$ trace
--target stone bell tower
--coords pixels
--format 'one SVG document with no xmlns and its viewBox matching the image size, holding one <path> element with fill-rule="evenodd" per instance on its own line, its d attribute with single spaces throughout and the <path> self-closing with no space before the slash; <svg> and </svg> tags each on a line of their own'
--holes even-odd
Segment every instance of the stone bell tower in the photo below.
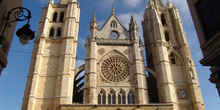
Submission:
<svg viewBox="0 0 220 110">
<path fill-rule="evenodd" d="M 60 0 L 59 4 L 54 4 L 54 0 L 50 0 L 48 6 L 43 8 L 38 30 L 37 37 L 35 41 L 28 75 L 27 80 L 24 96 L 22 107 L 22 110 L 55 110 L 59 109 L 61 104 L 72 104 L 73 81 L 75 64 L 76 54 L 76 50 L 78 38 L 79 19 L 80 13 L 80 8 L 76 0 Z"/>
<path fill-rule="evenodd" d="M 148 67 L 155 71 L 156 75 L 149 74 L 148 80 L 149 94 L 149 101 L 155 103 L 173 103 L 173 110 L 204 110 L 204 105 L 202 97 L 199 83 L 196 71 L 193 60 L 191 54 L 182 25 L 179 14 L 178 9 L 168 0 L 165 7 L 161 0 L 149 0 L 148 5 L 145 12 L 144 17 L 142 24 L 143 27 L 144 41 L 146 52 L 147 63 Z"/>
<path fill-rule="evenodd" d="M 83 104 L 101 104 L 103 105 L 108 104 L 148 104 L 148 93 L 146 80 L 146 76 L 144 68 L 143 44 L 138 35 L 137 25 L 132 14 L 129 26 L 129 30 L 126 29 L 115 14 L 114 11 L 114 6 L 111 15 L 101 29 L 98 29 L 98 23 L 96 19 L 95 12 L 90 23 L 90 38 L 87 38 L 85 45 L 86 49 L 85 68 L 85 78 L 84 97 Z"/>
</svg>

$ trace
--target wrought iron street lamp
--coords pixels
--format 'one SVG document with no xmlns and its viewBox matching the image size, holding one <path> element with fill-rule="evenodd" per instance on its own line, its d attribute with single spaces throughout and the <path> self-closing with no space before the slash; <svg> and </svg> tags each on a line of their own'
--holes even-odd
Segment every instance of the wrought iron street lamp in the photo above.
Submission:
<svg viewBox="0 0 220 110">
<path fill-rule="evenodd" d="M 6 27 L 10 27 L 11 25 L 10 23 L 18 21 L 23 21 L 28 20 L 27 24 L 26 24 L 16 32 L 16 35 L 20 38 L 20 42 L 24 45 L 28 43 L 30 39 L 31 40 L 34 39 L 35 36 L 34 35 L 35 31 L 32 31 L 30 28 L 29 21 L 31 17 L 31 14 L 29 10 L 23 7 L 18 7 L 14 8 L 10 11 L 8 13 L 6 18 L 4 19 L 6 20 L 5 23 L 2 33 L 0 37 L 0 45 L 5 52 L 7 51 L 9 45 L 5 38 L 4 34 Z M 14 17 L 12 20 L 10 17 L 12 14 Z"/>
</svg>

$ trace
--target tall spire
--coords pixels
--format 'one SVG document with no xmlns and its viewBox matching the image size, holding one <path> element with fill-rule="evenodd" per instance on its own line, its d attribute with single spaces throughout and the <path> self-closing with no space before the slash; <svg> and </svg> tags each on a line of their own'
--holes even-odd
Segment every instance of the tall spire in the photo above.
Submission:
<svg viewBox="0 0 220 110">
<path fill-rule="evenodd" d="M 91 22 L 90 23 L 90 29 L 95 29 L 93 28 L 98 29 L 98 23 L 96 17 L 95 10 L 93 13 L 93 17 Z"/>
<path fill-rule="evenodd" d="M 134 21 L 133 13 L 131 13 L 131 18 L 129 26 L 130 31 L 131 30 L 136 30 L 137 28 L 137 24 L 135 20 Z"/>
<path fill-rule="evenodd" d="M 93 15 L 92 21 L 93 23 L 97 22 L 95 11 L 94 10 Z"/>
</svg>

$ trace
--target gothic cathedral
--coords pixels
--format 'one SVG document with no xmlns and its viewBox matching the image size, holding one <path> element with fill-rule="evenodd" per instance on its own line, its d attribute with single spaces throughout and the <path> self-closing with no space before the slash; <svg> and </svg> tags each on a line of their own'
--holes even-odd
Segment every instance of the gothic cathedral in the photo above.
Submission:
<svg viewBox="0 0 220 110">
<path fill-rule="evenodd" d="M 59 4 L 54 4 L 54 0 L 50 0 L 48 6 L 43 8 L 38 30 L 37 37 L 35 41 L 23 100 L 22 110 L 88 110 L 92 109 L 97 110 L 131 110 L 135 109 L 142 110 L 205 110 L 203 101 L 196 71 L 179 15 L 177 8 L 173 4 L 168 1 L 165 6 L 161 0 L 149 0 L 142 23 L 144 42 L 139 38 L 137 24 L 132 14 L 130 19 L 129 28 L 127 30 L 116 15 L 113 7 L 110 16 L 105 23 L 100 29 L 97 20 L 95 12 L 89 25 L 90 33 L 87 37 L 85 44 L 86 51 L 85 58 L 85 64 L 75 69 L 76 61 L 80 11 L 80 7 L 77 0 L 60 0 Z M 143 56 L 146 55 L 146 62 Z M 146 53 L 144 55 L 144 48 Z"/>
</svg>

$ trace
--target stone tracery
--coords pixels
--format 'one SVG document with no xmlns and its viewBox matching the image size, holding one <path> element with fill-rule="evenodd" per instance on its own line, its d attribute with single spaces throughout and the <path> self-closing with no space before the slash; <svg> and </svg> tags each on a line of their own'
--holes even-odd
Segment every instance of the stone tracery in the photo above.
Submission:
<svg viewBox="0 0 220 110">
<path fill-rule="evenodd" d="M 122 58 L 121 58 L 118 56 L 112 56 L 110 57 L 103 61 L 105 62 L 102 63 L 101 70 L 102 74 L 106 80 L 107 79 L 108 81 L 115 82 L 120 82 L 124 80 L 128 77 L 129 73 L 129 66 L 127 62 L 127 61 Z"/>
</svg>

